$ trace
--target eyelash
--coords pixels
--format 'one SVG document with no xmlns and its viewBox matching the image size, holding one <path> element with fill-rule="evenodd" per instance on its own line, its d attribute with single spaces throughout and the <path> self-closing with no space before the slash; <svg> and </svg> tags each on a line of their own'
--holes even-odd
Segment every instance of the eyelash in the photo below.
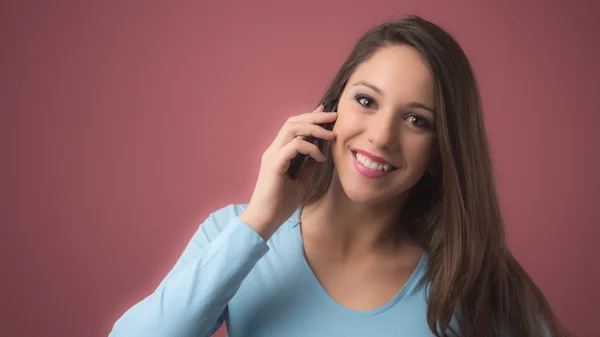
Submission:
<svg viewBox="0 0 600 337">
<path fill-rule="evenodd" d="M 431 123 L 426 119 L 420 116 L 416 115 L 410 115 L 407 117 L 415 117 L 422 120 L 423 124 L 422 126 L 415 125 L 416 127 L 421 128 L 427 129 L 431 129 Z M 366 95 L 360 94 L 359 94 L 355 96 L 355 99 L 362 107 L 369 108 L 361 103 L 360 102 L 361 99 L 367 99 L 371 101 L 371 103 L 375 101 L 370 97 Z"/>
</svg>

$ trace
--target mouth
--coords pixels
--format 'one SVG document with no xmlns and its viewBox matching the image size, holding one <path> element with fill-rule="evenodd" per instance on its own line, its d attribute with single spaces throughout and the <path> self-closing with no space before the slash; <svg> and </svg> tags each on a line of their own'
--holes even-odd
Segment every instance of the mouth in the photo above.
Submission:
<svg viewBox="0 0 600 337">
<path fill-rule="evenodd" d="M 387 162 L 379 161 L 374 160 L 361 153 L 354 150 L 351 150 L 352 155 L 355 168 L 363 175 L 370 178 L 379 178 L 387 175 L 397 169 L 397 167 L 393 166 Z"/>
</svg>

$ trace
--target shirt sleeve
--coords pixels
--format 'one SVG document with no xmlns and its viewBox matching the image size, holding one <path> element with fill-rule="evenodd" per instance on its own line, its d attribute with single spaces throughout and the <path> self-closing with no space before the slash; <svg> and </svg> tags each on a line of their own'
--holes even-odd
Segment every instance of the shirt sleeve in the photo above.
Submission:
<svg viewBox="0 0 600 337">
<path fill-rule="evenodd" d="M 227 305 L 239 288 L 242 282 L 256 264 L 270 250 L 262 237 L 238 217 L 235 205 L 229 205 L 211 214 L 200 226 L 175 264 L 153 293 L 126 311 L 115 323 L 108 337 L 128 337 L 132 336 L 163 337 L 211 336 L 222 324 L 227 312 Z"/>
</svg>

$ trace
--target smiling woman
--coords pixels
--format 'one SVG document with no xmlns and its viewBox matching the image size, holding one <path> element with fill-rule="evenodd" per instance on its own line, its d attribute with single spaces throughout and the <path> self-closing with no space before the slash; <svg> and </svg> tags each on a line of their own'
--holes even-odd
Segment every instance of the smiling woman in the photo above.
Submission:
<svg viewBox="0 0 600 337">
<path fill-rule="evenodd" d="M 229 205 L 212 213 L 202 224 L 171 271 L 153 293 L 124 313 L 109 336 L 210 336 L 226 321 L 228 336 L 463 336 L 468 337 L 491 336 L 566 336 L 543 295 L 507 249 L 496 193 L 478 89 L 469 61 L 457 43 L 441 28 L 417 16 L 378 25 L 364 34 L 327 89 L 321 101 L 334 103 L 335 112 L 324 112 L 323 104 L 313 111 L 289 118 L 269 148 L 264 153 L 255 189 L 249 204 Z M 288 178 L 289 162 L 300 153 L 311 157 L 297 180 Z M 325 141 L 322 148 L 306 140 L 311 136 Z M 331 132 L 320 126 L 335 122 Z"/>
<path fill-rule="evenodd" d="M 342 186 L 345 194 L 349 199 L 381 208 L 394 209 L 403 204 L 409 190 L 424 174 L 436 148 L 435 116 L 434 112 L 435 96 L 433 76 L 425 60 L 415 48 L 405 44 L 399 44 L 381 48 L 353 71 L 347 83 L 352 83 L 341 93 L 338 104 L 338 116 L 334 129 L 336 139 L 332 146 L 332 152 L 337 174 L 332 186 L 333 191 Z M 379 164 L 386 164 L 395 170 L 378 171 Z M 357 173 L 369 178 L 386 178 L 384 179 L 360 179 Z"/>
</svg>

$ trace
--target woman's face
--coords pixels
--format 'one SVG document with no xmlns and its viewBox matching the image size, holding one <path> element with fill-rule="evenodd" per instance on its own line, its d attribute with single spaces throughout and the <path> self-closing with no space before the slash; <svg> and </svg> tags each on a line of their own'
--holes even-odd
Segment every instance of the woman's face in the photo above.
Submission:
<svg viewBox="0 0 600 337">
<path fill-rule="evenodd" d="M 340 184 L 347 196 L 354 201 L 369 203 L 385 201 L 399 196 L 410 189 L 426 172 L 436 144 L 433 76 L 421 54 L 415 49 L 406 45 L 397 45 L 380 49 L 369 59 L 358 67 L 348 81 L 339 101 L 338 108 L 338 116 L 333 131 L 337 134 L 332 149 L 333 158 Z"/>
</svg>

